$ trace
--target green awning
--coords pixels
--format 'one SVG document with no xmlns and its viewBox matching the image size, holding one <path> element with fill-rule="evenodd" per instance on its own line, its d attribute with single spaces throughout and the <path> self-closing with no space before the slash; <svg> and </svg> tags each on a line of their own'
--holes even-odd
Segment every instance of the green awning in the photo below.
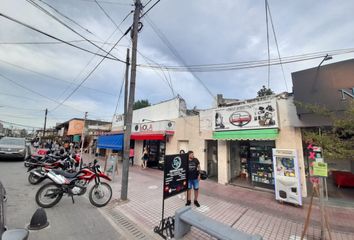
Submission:
<svg viewBox="0 0 354 240">
<path fill-rule="evenodd" d="M 213 139 L 230 140 L 274 140 L 277 138 L 278 134 L 278 129 L 260 129 L 252 130 L 254 129 L 250 130 L 246 130 L 230 131 L 217 132 L 213 132 Z"/>
</svg>

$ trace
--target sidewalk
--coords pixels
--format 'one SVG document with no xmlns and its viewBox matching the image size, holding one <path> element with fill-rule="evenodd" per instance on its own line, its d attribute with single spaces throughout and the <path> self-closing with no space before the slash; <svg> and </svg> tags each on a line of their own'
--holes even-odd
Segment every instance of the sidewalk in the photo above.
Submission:
<svg viewBox="0 0 354 240">
<path fill-rule="evenodd" d="M 247 189 L 229 185 L 225 186 L 208 180 L 206 181 L 201 181 L 201 191 L 199 199 L 201 206 L 200 208 L 192 207 L 197 211 L 239 230 L 252 234 L 261 234 L 265 240 L 281 239 L 290 239 L 291 236 L 301 236 L 302 231 L 308 207 L 307 203 L 301 208 L 285 204 L 281 204 L 276 201 L 273 193 L 264 192 Z M 163 172 L 158 170 L 150 169 L 143 170 L 139 167 L 135 166 L 130 168 L 129 177 L 128 196 L 129 202 L 116 204 L 113 200 L 107 211 L 114 211 L 126 217 L 131 223 L 135 223 L 136 228 L 140 228 L 145 238 L 135 238 L 138 239 L 161 239 L 158 235 L 153 233 L 153 228 L 158 225 L 161 218 L 162 194 L 162 186 Z M 328 216 L 332 232 L 332 239 L 350 239 L 354 240 L 354 209 L 348 208 L 332 207 L 328 207 Z M 320 215 L 317 200 L 315 198 L 310 225 L 306 239 L 319 239 L 320 235 L 319 224 L 315 219 L 319 219 Z M 185 205 L 184 194 L 165 200 L 165 217 L 174 215 L 175 210 Z M 192 230 L 184 239 L 211 239 L 211 237 L 196 229 L 192 228 Z M 121 175 L 115 177 L 115 182 L 111 184 L 113 189 L 113 199 L 119 199 L 120 195 L 120 189 Z M 121 172 L 121 167 L 119 164 L 119 175 Z"/>
</svg>

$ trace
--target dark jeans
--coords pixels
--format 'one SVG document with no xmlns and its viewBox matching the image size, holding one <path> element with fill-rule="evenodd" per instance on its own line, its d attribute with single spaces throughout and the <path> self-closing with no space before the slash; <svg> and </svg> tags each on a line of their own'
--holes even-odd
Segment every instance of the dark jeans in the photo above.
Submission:
<svg viewBox="0 0 354 240">
<path fill-rule="evenodd" d="M 131 166 L 135 165 L 134 164 L 134 157 L 129 157 L 129 161 L 131 161 Z"/>
</svg>

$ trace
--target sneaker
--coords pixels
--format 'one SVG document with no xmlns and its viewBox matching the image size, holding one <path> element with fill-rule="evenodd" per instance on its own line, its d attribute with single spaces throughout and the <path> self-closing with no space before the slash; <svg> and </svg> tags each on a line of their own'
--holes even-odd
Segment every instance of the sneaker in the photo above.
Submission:
<svg viewBox="0 0 354 240">
<path fill-rule="evenodd" d="M 200 207 L 200 205 L 198 201 L 194 201 L 194 205 L 197 207 Z"/>
<path fill-rule="evenodd" d="M 188 200 L 185 205 L 186 206 L 187 206 L 191 205 L 191 201 L 189 200 Z"/>
</svg>

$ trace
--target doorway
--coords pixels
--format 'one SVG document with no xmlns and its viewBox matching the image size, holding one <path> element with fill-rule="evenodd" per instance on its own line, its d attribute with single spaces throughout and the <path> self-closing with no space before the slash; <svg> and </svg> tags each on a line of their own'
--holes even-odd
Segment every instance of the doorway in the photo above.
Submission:
<svg viewBox="0 0 354 240">
<path fill-rule="evenodd" d="M 217 140 L 207 140 L 206 143 L 206 152 L 207 166 L 208 178 L 214 181 L 218 181 L 218 157 Z"/>
</svg>

